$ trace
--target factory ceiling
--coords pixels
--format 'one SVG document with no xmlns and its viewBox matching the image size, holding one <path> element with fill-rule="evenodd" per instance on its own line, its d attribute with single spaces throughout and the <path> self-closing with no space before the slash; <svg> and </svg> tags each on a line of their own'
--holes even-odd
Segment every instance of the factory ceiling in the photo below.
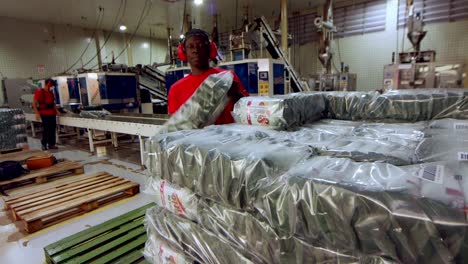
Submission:
<svg viewBox="0 0 468 264">
<path fill-rule="evenodd" d="M 155 38 L 165 39 L 167 35 L 167 27 L 173 28 L 175 36 L 179 36 L 182 30 L 181 26 L 184 14 L 184 6 L 186 2 L 186 12 L 190 14 L 193 26 L 209 30 L 213 27 L 213 15 L 218 13 L 218 23 L 220 32 L 231 30 L 241 25 L 244 12 L 248 9 L 251 17 L 263 15 L 270 18 L 279 17 L 280 9 L 280 0 L 204 0 L 202 5 L 195 5 L 193 0 L 68 0 L 0 0 L 0 17 L 7 17 L 54 24 L 62 24 L 83 27 L 92 29 L 96 27 L 105 30 L 117 30 L 123 23 L 127 28 L 126 32 L 133 33 L 137 29 L 137 35 L 147 36 L 151 35 Z M 290 13 L 295 11 L 311 9 L 319 5 L 323 4 L 324 0 L 289 0 L 288 5 Z"/>
</svg>

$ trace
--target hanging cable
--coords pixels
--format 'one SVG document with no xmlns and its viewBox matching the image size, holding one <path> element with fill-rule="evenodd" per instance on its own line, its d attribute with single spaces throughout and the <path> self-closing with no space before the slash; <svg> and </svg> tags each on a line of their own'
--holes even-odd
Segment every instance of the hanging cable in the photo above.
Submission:
<svg viewBox="0 0 468 264">
<path fill-rule="evenodd" d="M 126 0 L 121 0 L 116 16 L 113 23 L 111 32 L 107 35 L 105 40 L 103 44 L 99 48 L 94 56 L 82 66 L 83 68 L 91 63 L 98 55 L 105 46 L 114 32 L 118 22 L 121 20 L 125 13 L 126 9 Z M 122 9 L 123 6 L 122 16 L 120 13 Z"/>
<path fill-rule="evenodd" d="M 184 28 L 185 20 L 186 12 L 187 0 L 185 0 L 184 3 L 183 14 L 181 26 L 180 33 L 180 35 L 187 33 L 185 31 L 184 33 Z M 187 28 L 186 30 L 188 30 Z"/>
<path fill-rule="evenodd" d="M 99 13 L 98 18 L 95 25 L 94 30 L 88 43 L 83 51 L 77 60 L 68 68 L 63 72 L 66 73 L 70 70 L 81 60 L 88 49 L 91 43 L 91 41 L 95 39 L 97 34 L 97 29 L 101 27 L 102 22 L 104 18 L 104 9 L 101 7 L 99 7 Z"/>
<path fill-rule="evenodd" d="M 146 0 L 138 21 L 138 23 L 128 42 L 127 44 L 126 42 L 125 48 L 115 57 L 115 61 L 116 60 L 127 50 L 136 34 L 142 24 L 142 23 L 149 13 L 149 10 L 150 12 L 152 6 L 152 2 L 150 0 Z M 93 68 L 96 66 L 97 66 L 96 64 Z M 146 15 L 145 13 L 146 11 Z"/>
</svg>

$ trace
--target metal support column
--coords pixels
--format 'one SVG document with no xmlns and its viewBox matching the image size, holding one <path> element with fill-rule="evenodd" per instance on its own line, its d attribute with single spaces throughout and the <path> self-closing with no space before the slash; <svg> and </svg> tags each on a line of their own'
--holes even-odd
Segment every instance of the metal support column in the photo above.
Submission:
<svg viewBox="0 0 468 264">
<path fill-rule="evenodd" d="M 36 137 L 36 133 L 35 128 L 34 121 L 31 121 L 30 123 L 31 125 L 32 137 Z"/>
<path fill-rule="evenodd" d="M 89 142 L 90 152 L 93 153 L 94 153 L 95 149 L 94 150 L 93 134 L 94 134 L 92 129 L 88 129 L 88 136 Z"/>
<path fill-rule="evenodd" d="M 140 155 L 141 165 L 143 166 L 145 165 L 144 156 L 144 147 L 145 149 L 143 137 L 141 135 L 137 136 L 139 137 L 140 151 Z"/>
<path fill-rule="evenodd" d="M 281 0 L 281 45 L 282 49 L 285 54 L 285 57 L 288 57 L 287 50 L 288 52 L 288 17 L 287 0 Z"/>
<path fill-rule="evenodd" d="M 111 132 L 112 145 L 113 145 L 116 150 L 118 147 L 118 142 L 117 133 L 113 132 Z"/>
</svg>

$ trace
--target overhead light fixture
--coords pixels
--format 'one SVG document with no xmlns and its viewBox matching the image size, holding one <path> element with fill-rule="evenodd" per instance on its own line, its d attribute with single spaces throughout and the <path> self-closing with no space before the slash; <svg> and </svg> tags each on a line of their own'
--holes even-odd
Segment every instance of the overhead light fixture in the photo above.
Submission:
<svg viewBox="0 0 468 264">
<path fill-rule="evenodd" d="M 119 31 L 124 31 L 128 28 L 124 25 L 120 25 L 119 29 L 121 30 Z"/>
<path fill-rule="evenodd" d="M 149 44 L 145 42 L 142 44 L 143 49 L 144 48 L 149 48 Z"/>
<path fill-rule="evenodd" d="M 184 34 L 181 34 L 180 37 L 180 39 L 183 39 L 185 37 Z"/>
<path fill-rule="evenodd" d="M 203 0 L 194 0 L 194 2 L 196 5 L 200 5 L 203 4 Z"/>
</svg>

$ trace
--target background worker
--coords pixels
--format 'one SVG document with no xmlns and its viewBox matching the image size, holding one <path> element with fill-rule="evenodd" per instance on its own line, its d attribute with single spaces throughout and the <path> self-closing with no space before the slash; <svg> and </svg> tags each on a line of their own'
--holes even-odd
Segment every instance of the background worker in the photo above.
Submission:
<svg viewBox="0 0 468 264">
<path fill-rule="evenodd" d="M 42 150 L 53 149 L 57 149 L 56 142 L 56 129 L 57 125 L 56 116 L 60 114 L 57 108 L 54 96 L 52 89 L 55 83 L 53 79 L 47 79 L 43 88 L 36 90 L 33 101 L 33 108 L 37 121 L 42 121 L 43 130 L 41 143 L 42 145 Z"/>
</svg>

